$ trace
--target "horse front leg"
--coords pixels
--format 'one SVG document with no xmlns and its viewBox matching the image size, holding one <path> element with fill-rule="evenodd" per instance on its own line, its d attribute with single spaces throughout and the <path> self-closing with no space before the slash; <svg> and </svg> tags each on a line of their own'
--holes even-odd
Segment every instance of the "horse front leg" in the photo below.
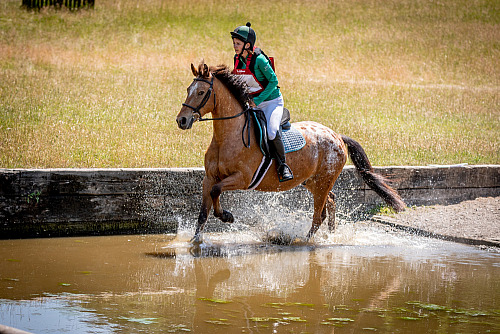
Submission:
<svg viewBox="0 0 500 334">
<path fill-rule="evenodd" d="M 234 222 L 234 217 L 229 211 L 223 210 L 220 201 L 220 196 L 223 191 L 235 190 L 244 188 L 245 183 L 241 172 L 237 172 L 225 178 L 218 183 L 216 183 L 207 177 L 205 177 L 203 184 L 203 196 L 202 205 L 195 234 L 192 240 L 193 243 L 201 243 L 201 234 L 208 218 L 208 216 L 213 204 L 214 210 L 214 216 L 225 222 L 230 223 Z"/>
<path fill-rule="evenodd" d="M 223 210 L 223 209 L 220 203 L 220 196 L 224 191 L 228 191 L 241 189 L 245 189 L 245 181 L 242 172 L 236 172 L 223 179 L 218 183 L 213 186 L 210 194 L 213 202 L 214 208 L 214 216 L 218 218 L 223 222 L 228 223 L 233 223 L 234 219 L 233 215 L 229 211 Z"/>
<path fill-rule="evenodd" d="M 232 223 L 234 222 L 234 218 L 232 214 L 228 211 L 224 210 L 223 209 L 220 203 L 220 196 L 222 192 L 222 186 L 220 183 L 213 186 L 211 191 L 210 194 L 213 202 L 214 210 L 214 216 L 220 219 L 222 222 L 227 223 Z"/>
<path fill-rule="evenodd" d="M 198 218 L 196 230 L 194 235 L 191 241 L 194 244 L 201 244 L 202 240 L 201 235 L 208 218 L 208 216 L 212 207 L 213 203 L 212 197 L 210 195 L 210 191 L 212 188 L 214 182 L 209 179 L 206 175 L 203 181 L 202 202 Z"/>
</svg>

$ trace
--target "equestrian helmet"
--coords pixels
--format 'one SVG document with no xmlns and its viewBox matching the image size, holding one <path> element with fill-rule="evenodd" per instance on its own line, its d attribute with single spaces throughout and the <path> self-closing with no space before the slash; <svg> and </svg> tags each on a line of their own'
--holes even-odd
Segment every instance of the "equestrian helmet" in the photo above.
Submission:
<svg viewBox="0 0 500 334">
<path fill-rule="evenodd" d="M 252 50 L 254 47 L 256 40 L 256 35 L 255 31 L 251 28 L 251 23 L 247 22 L 245 26 L 240 26 L 235 29 L 231 34 L 232 38 L 234 38 L 238 39 L 242 41 L 246 44 L 246 43 L 250 43 L 250 49 Z"/>
</svg>

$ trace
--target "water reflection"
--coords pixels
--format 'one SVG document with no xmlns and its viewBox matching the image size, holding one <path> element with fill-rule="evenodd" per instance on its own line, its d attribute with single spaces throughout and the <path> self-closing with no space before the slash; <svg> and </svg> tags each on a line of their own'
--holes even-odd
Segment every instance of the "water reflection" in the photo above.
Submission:
<svg viewBox="0 0 500 334">
<path fill-rule="evenodd" d="M 388 233 L 371 227 L 367 227 L 335 236 L 340 243 L 320 236 L 314 247 L 298 247 L 266 245 L 251 237 L 238 235 L 210 235 L 211 241 L 197 258 L 191 254 L 185 240 L 171 240 L 174 236 L 127 236 L 0 241 L 0 323 L 38 333 L 53 333 L 53 327 L 47 323 L 58 323 L 61 331 L 95 332 L 137 333 L 186 332 L 285 332 L 338 333 L 377 330 L 383 332 L 434 332 L 440 330 L 455 332 L 474 332 L 499 331 L 500 255 L 461 245 Z"/>
</svg>

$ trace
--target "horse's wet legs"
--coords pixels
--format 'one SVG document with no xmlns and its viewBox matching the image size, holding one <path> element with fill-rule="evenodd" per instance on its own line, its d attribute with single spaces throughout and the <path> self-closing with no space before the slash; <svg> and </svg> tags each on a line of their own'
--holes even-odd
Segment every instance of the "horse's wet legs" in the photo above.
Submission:
<svg viewBox="0 0 500 334">
<path fill-rule="evenodd" d="M 204 208 L 202 208 L 198 218 L 198 220 L 195 234 L 191 241 L 194 243 L 201 243 L 201 233 L 203 232 L 204 226 L 208 218 L 208 214 L 205 212 Z"/>
<path fill-rule="evenodd" d="M 306 237 L 306 241 L 309 241 L 314 235 L 317 231 L 319 229 L 320 225 L 314 224 L 314 222 Z"/>
<path fill-rule="evenodd" d="M 322 178 L 312 179 L 305 183 L 305 187 L 310 191 L 313 196 L 314 202 L 314 211 L 312 225 L 305 239 L 309 241 L 317 231 L 327 216 L 327 211 L 329 216 L 328 224 L 331 232 L 334 225 L 335 210 L 334 195 L 331 190 L 335 179 L 327 175 Z M 329 182 L 325 182 L 326 178 Z"/>
<path fill-rule="evenodd" d="M 306 237 L 307 242 L 308 241 L 312 238 L 319 228 L 326 217 L 326 211 L 325 204 L 326 198 L 320 198 L 323 196 L 318 196 L 314 195 L 314 211 L 312 225 Z"/>
<path fill-rule="evenodd" d="M 325 209 L 329 210 L 328 211 L 328 228 L 330 232 L 334 232 L 336 228 L 336 222 L 335 218 L 336 208 L 335 199 L 335 195 L 331 190 L 328 195 Z"/>
<path fill-rule="evenodd" d="M 205 225 L 208 219 L 208 216 L 213 204 L 213 202 L 208 190 L 206 189 L 210 189 L 210 182 L 206 177 L 203 182 L 203 190 L 202 203 L 197 223 L 196 231 L 194 236 L 191 240 L 191 242 L 200 244 L 202 241 L 201 235 L 203 231 Z"/>
<path fill-rule="evenodd" d="M 214 208 L 214 216 L 218 218 L 223 222 L 228 223 L 233 223 L 234 221 L 234 217 L 229 211 L 223 210 L 221 205 L 220 204 L 220 196 L 222 192 L 221 187 L 218 183 L 212 187 L 210 194 L 210 195 L 212 199 Z"/>
<path fill-rule="evenodd" d="M 335 218 L 335 210 L 336 206 L 334 200 L 335 196 L 333 192 L 329 192 L 325 203 L 321 211 L 321 215 L 318 216 L 316 213 L 316 199 L 313 206 L 315 206 L 313 220 L 311 228 L 307 234 L 306 239 L 309 241 L 319 229 L 321 225 L 327 217 L 327 211 L 328 213 L 328 229 L 330 232 L 334 232 L 336 227 Z"/>
<path fill-rule="evenodd" d="M 220 204 L 219 198 L 222 192 L 241 189 L 245 189 L 245 183 L 243 175 L 241 171 L 239 171 L 224 178 L 218 183 L 213 185 L 210 192 L 211 197 L 214 205 L 214 215 L 222 221 L 228 223 L 234 222 L 234 217 L 229 211 L 223 210 Z"/>
</svg>

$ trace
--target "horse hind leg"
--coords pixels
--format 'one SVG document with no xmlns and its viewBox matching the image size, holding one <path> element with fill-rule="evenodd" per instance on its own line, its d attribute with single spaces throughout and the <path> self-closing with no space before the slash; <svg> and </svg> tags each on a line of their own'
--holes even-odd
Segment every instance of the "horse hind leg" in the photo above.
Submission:
<svg viewBox="0 0 500 334">
<path fill-rule="evenodd" d="M 305 186 L 311 193 L 313 195 L 314 203 L 314 208 L 313 219 L 311 227 L 306 237 L 307 242 L 312 238 L 319 228 L 327 216 L 327 210 L 328 212 L 328 216 L 331 216 L 331 212 L 332 204 L 330 192 L 331 187 L 330 183 L 326 184 L 319 182 L 313 182 L 309 183 L 306 183 Z"/>
<path fill-rule="evenodd" d="M 317 231 L 323 222 L 328 218 L 328 228 L 329 232 L 334 232 L 336 228 L 336 222 L 335 217 L 336 207 L 335 200 L 334 202 L 335 196 L 331 190 L 327 195 L 325 200 L 315 198 L 315 213 L 313 217 L 313 222 L 310 230 L 307 235 L 306 240 L 310 240 Z M 319 209 L 320 204 L 323 203 L 323 207 L 320 214 L 319 219 L 316 213 Z M 316 207 L 316 203 L 318 203 L 318 207 Z"/>
<path fill-rule="evenodd" d="M 328 213 L 328 219 L 327 224 L 328 222 L 328 228 L 330 232 L 334 232 L 336 229 L 337 225 L 335 217 L 336 212 L 335 195 L 331 190 L 328 194 L 326 205 L 324 210 L 326 211 L 327 209 Z"/>
</svg>

